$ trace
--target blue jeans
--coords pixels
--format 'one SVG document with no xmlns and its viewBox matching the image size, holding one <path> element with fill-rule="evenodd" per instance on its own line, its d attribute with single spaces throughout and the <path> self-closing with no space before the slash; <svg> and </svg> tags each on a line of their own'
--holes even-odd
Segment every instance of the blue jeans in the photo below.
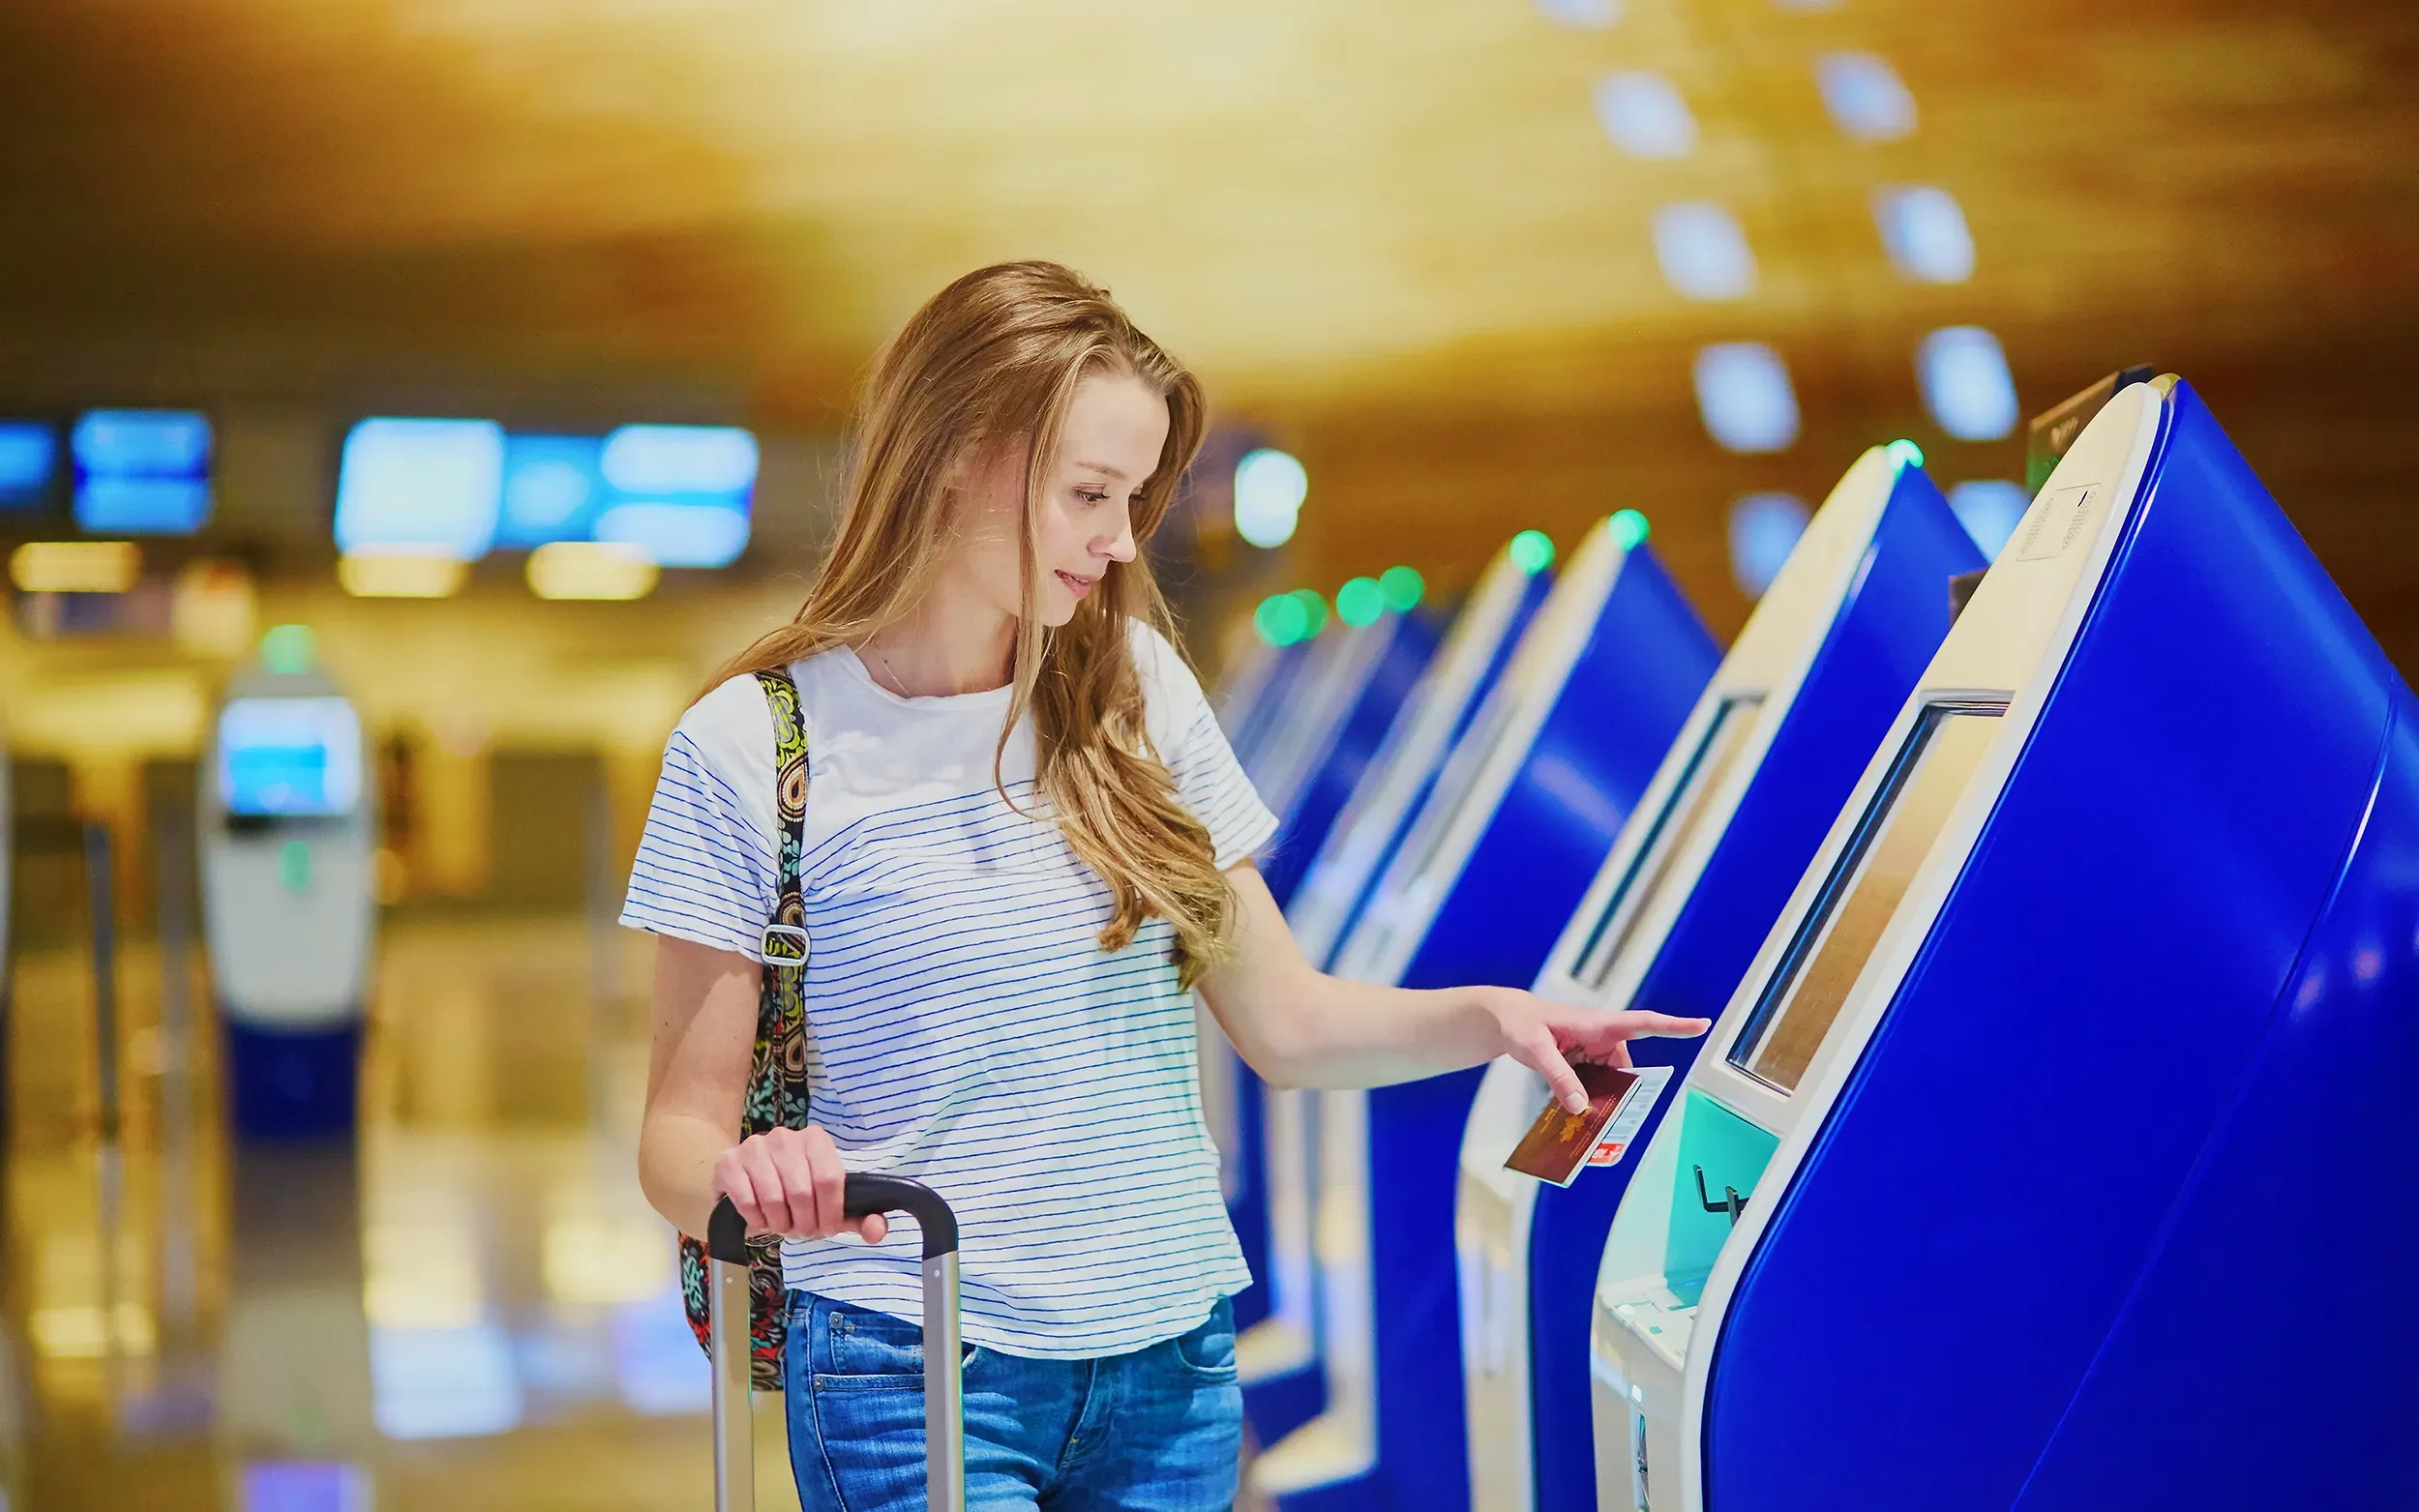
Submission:
<svg viewBox="0 0 2419 1512">
<path fill-rule="evenodd" d="M 1242 1413 L 1235 1359 L 1232 1304 L 1220 1299 L 1201 1324 L 1182 1336 L 1125 1354 L 1080 1360 L 1020 1358 L 969 1345 L 963 1362 L 968 1504 L 984 1512 L 1045 1508 L 1057 1512 L 1214 1512 L 1231 1506 L 1237 1494 Z M 790 1452 L 803 1512 L 880 1512 L 926 1505 L 920 1325 L 800 1291 L 791 1291 L 785 1366 Z"/>
</svg>

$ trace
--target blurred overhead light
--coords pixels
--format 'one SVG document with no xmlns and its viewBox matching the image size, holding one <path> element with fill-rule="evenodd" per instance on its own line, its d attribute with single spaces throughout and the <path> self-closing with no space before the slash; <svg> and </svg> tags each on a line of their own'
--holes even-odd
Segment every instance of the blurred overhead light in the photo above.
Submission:
<svg viewBox="0 0 2419 1512">
<path fill-rule="evenodd" d="M 1538 8 L 1552 19 L 1574 27 L 1597 28 L 1608 27 L 1621 17 L 1620 0 L 1537 0 Z"/>
<path fill-rule="evenodd" d="M 1555 546 L 1550 537 L 1540 530 L 1527 529 L 1516 534 L 1508 545 L 1507 553 L 1512 564 L 1527 575 L 1534 576 L 1550 566 L 1555 556 Z"/>
<path fill-rule="evenodd" d="M 1420 574 L 1406 564 L 1387 569 L 1377 579 L 1389 607 L 1399 612 L 1407 612 L 1419 605 L 1424 594 L 1424 581 Z"/>
<path fill-rule="evenodd" d="M 1719 445 L 1738 453 L 1765 453 L 1785 450 L 1797 438 L 1800 415 L 1785 364 L 1772 347 L 1756 342 L 1727 342 L 1701 347 L 1694 361 L 1694 386 L 1705 427 Z"/>
<path fill-rule="evenodd" d="M 1735 501 L 1729 515 L 1727 532 L 1733 579 L 1748 597 L 1760 597 L 1778 574 L 1804 533 L 1810 517 L 1807 506 L 1796 496 L 1783 492 L 1755 492 Z"/>
<path fill-rule="evenodd" d="M 1949 494 L 1949 506 L 1986 557 L 1995 558 L 2017 527 L 2030 503 L 2030 496 L 2020 483 L 2003 480 L 1979 480 L 1957 484 Z"/>
<path fill-rule="evenodd" d="M 1870 141 L 1896 140 L 1911 133 L 1916 128 L 1916 108 L 1914 99 L 1890 64 L 1878 55 L 1862 51 L 1842 51 L 1824 54 L 1815 65 L 1818 87 L 1830 114 L 1842 131 L 1859 139 Z"/>
<path fill-rule="evenodd" d="M 190 562 L 179 572 L 172 591 L 169 633 L 177 646 L 190 654 L 228 658 L 241 657 L 253 644 L 256 615 L 256 594 L 251 573 L 239 562 L 207 559 Z"/>
<path fill-rule="evenodd" d="M 1324 630 L 1329 618 L 1329 608 L 1326 599 L 1313 588 L 1295 589 L 1291 596 L 1303 607 L 1306 626 L 1305 638 L 1314 637 Z"/>
<path fill-rule="evenodd" d="M 404 550 L 466 562 L 486 554 L 494 540 L 500 500 L 505 442 L 502 427 L 486 420 L 373 418 L 354 425 L 343 448 L 336 504 L 335 536 L 340 551 Z"/>
<path fill-rule="evenodd" d="M 1650 522 L 1642 513 L 1632 508 L 1626 508 L 1611 515 L 1607 520 L 1608 531 L 1613 541 L 1625 551 L 1634 550 L 1645 543 L 1650 533 Z"/>
<path fill-rule="evenodd" d="M 199 529 L 210 514 L 212 429 L 207 417 L 195 412 L 164 410 L 88 410 L 76 423 L 70 441 L 75 463 L 75 517 L 79 528 L 96 533 L 190 534 Z"/>
<path fill-rule="evenodd" d="M 13 551 L 10 562 L 11 580 L 19 591 L 30 593 L 122 593 L 133 586 L 140 575 L 140 550 L 134 543 L 115 541 L 28 542 Z"/>
<path fill-rule="evenodd" d="M 2011 434 L 2018 420 L 2018 400 L 2000 342 L 1986 330 L 1969 326 L 1947 328 L 1933 332 L 1923 341 L 1917 355 L 1918 378 L 1927 409 L 1945 431 L 1958 439 L 1972 441 L 1997 440 Z"/>
<path fill-rule="evenodd" d="M 1235 527 L 1247 543 L 1267 549 L 1281 546 L 1293 536 L 1308 488 L 1306 470 L 1297 459 L 1281 451 L 1262 447 L 1245 454 L 1237 464 L 1234 485 Z"/>
<path fill-rule="evenodd" d="M 505 1332 L 493 1322 L 442 1328 L 382 1326 L 373 1322 L 369 1339 L 373 1421 L 382 1435 L 399 1440 L 482 1436 L 504 1433 L 519 1425 L 523 1412 L 523 1393 Z"/>
<path fill-rule="evenodd" d="M 1271 596 L 1261 603 L 1254 612 L 1254 629 L 1262 639 L 1271 645 L 1280 647 L 1293 644 L 1304 638 L 1310 631 L 1308 610 L 1294 594 L 1284 593 Z"/>
<path fill-rule="evenodd" d="M 314 634 L 308 625 L 289 623 L 273 627 L 263 635 L 259 647 L 259 657 L 264 667 L 273 674 L 294 675 L 308 672 L 316 665 L 317 651 Z"/>
<path fill-rule="evenodd" d="M 1654 161 L 1683 158 L 1693 150 L 1699 133 L 1693 117 L 1677 88 L 1658 74 L 1643 72 L 1625 72 L 1604 76 L 1594 88 L 1594 104 L 1602 128 L 1617 146 L 1635 157 Z"/>
<path fill-rule="evenodd" d="M 447 597 L 459 591 L 467 576 L 467 563 L 460 558 L 417 548 L 373 548 L 345 553 L 338 561 L 338 580 L 346 593 L 363 597 L 414 598 L 431 599 Z"/>
<path fill-rule="evenodd" d="M 1925 455 L 1919 445 L 1910 439 L 1900 438 L 1888 443 L 1885 449 L 1886 455 L 1896 466 L 1901 469 L 1909 466 L 1922 467 L 1925 463 Z"/>
<path fill-rule="evenodd" d="M 655 586 L 660 575 L 656 564 L 642 551 L 629 546 L 598 542 L 552 542 L 534 548 L 527 561 L 525 578 L 536 596 L 550 600 L 629 601 L 643 597 Z"/>
<path fill-rule="evenodd" d="M 613 505 L 599 518 L 595 531 L 596 541 L 632 548 L 657 565 L 683 568 L 720 568 L 739 557 L 749 539 L 750 519 L 744 508 L 722 503 L 661 502 L 647 501 Z"/>
<path fill-rule="evenodd" d="M 1754 290 L 1757 275 L 1756 259 L 1736 218 L 1723 206 L 1699 200 L 1663 205 L 1655 214 L 1654 236 L 1658 261 L 1668 282 L 1681 294 L 1696 300 L 1717 301 L 1744 298 Z"/>
<path fill-rule="evenodd" d="M 593 436 L 529 435 L 508 434 L 504 452 L 500 510 L 494 544 L 506 547 L 533 547 L 554 541 L 584 539 L 592 527 L 592 517 L 607 492 L 599 466 L 604 440 Z"/>
<path fill-rule="evenodd" d="M 1923 282 L 1959 283 L 1973 276 L 1976 250 L 1960 206 L 1947 191 L 1932 187 L 1902 187 L 1878 190 L 1873 196 L 1873 210 L 1879 232 L 1893 264 L 1903 276 Z"/>
<path fill-rule="evenodd" d="M 37 421 L 14 420 L 0 422 L 0 510 L 41 506 L 55 472 L 58 451 L 56 434 L 48 424 Z"/>
<path fill-rule="evenodd" d="M 649 425 L 621 426 L 605 438 L 598 463 L 606 482 L 622 493 L 636 495 L 705 494 L 746 494 L 756 483 L 759 461 L 758 445 L 752 433 L 737 428 Z"/>
</svg>

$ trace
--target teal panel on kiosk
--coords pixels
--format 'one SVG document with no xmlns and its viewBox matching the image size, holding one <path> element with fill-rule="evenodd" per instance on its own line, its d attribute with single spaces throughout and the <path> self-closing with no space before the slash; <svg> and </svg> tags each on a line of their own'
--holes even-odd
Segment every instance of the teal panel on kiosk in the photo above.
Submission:
<svg viewBox="0 0 2419 1512">
<path fill-rule="evenodd" d="M 1628 511 L 1596 526 L 1570 558 L 1508 667 L 1450 756 L 1333 967 L 1346 978 L 1415 988 L 1531 983 L 1720 659 L 1714 640 L 1644 545 L 1645 520 Z M 1454 1182 L 1461 1130 L 1479 1075 L 1476 1070 L 1367 1092 L 1319 1094 L 1318 1308 L 1329 1408 L 1254 1462 L 1254 1489 L 1290 1511 L 1360 1505 L 1464 1512 L 1470 1502 L 1452 1239 Z"/>
<path fill-rule="evenodd" d="M 1881 738 L 1951 625 L 1952 581 L 1983 567 L 1983 556 L 1904 442 L 1871 449 L 1850 467 L 1813 517 L 1718 668 L 1534 986 L 1539 993 L 1575 1006 L 1714 1020 L 1721 1010 Z M 1542 1080 L 1510 1060 L 1488 1067 L 1463 1136 L 1456 1230 L 1475 1512 L 1524 1512 L 1592 1503 L 1596 1495 L 1587 1343 L 1597 1259 L 1642 1148 L 1673 1099 L 1667 1083 L 1691 1065 L 1700 1042 L 1654 1038 L 1631 1046 L 1633 1060 L 1650 1079 L 1616 1149 L 1603 1152 L 1561 1188 L 1505 1170 L 1506 1158 L 1547 1102 Z M 1747 1191 L 1772 1141 L 1760 1134 L 1707 1166 L 1717 1201 L 1730 1181 Z M 1688 1103 L 1690 1139 L 1709 1145 L 1752 1131 L 1711 1103 Z"/>
</svg>

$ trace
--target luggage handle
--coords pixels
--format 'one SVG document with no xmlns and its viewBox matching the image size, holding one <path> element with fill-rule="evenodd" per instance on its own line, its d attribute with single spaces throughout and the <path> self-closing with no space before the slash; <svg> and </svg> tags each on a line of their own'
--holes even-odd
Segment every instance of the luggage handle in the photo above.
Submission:
<svg viewBox="0 0 2419 1512">
<path fill-rule="evenodd" d="M 896 1176 L 851 1173 L 845 1178 L 844 1213 L 851 1219 L 902 1211 L 916 1221 L 921 1231 L 928 1495 L 929 1512 L 964 1512 L 966 1502 L 957 1221 L 947 1201 L 924 1184 Z M 718 1198 L 706 1233 L 717 1512 L 750 1512 L 754 1505 L 752 1430 L 750 1411 L 750 1264 L 745 1221 L 728 1196 Z"/>
</svg>

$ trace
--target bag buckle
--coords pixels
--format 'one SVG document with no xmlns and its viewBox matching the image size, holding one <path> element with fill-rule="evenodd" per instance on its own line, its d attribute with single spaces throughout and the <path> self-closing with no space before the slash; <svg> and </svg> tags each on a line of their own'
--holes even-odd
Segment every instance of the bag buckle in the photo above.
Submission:
<svg viewBox="0 0 2419 1512">
<path fill-rule="evenodd" d="M 762 957 L 766 965 L 784 968 L 802 968 L 807 963 L 811 951 L 806 930 L 800 926 L 777 923 L 765 925 L 762 941 Z"/>
</svg>

